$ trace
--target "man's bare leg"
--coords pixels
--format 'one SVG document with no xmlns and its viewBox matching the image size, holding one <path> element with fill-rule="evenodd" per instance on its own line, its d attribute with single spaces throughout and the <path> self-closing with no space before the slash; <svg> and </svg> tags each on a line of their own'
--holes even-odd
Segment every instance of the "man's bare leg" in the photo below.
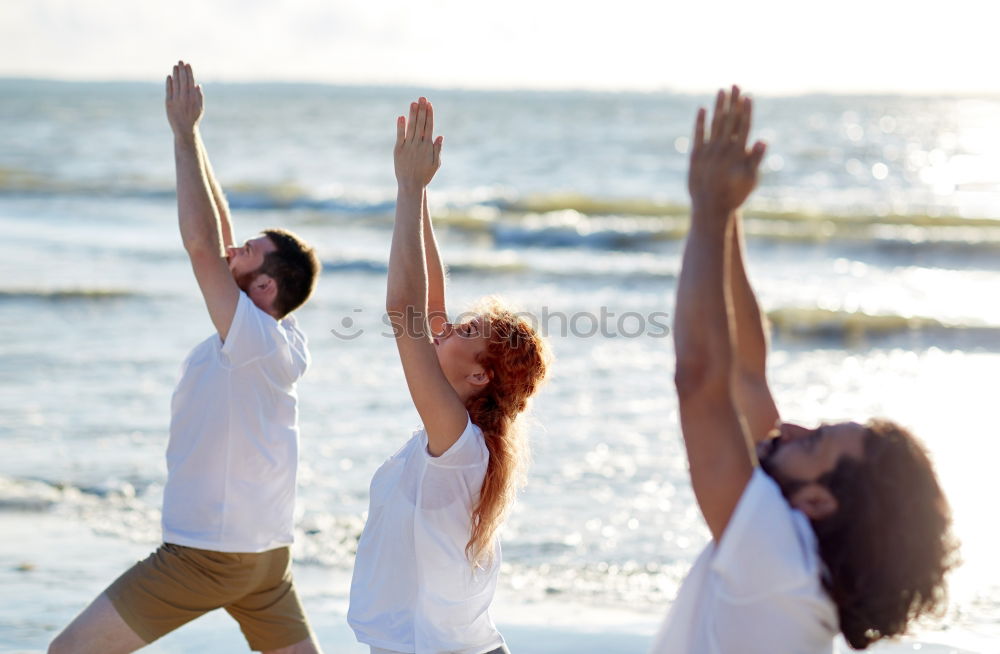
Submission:
<svg viewBox="0 0 1000 654">
<path fill-rule="evenodd" d="M 48 654 L 128 654 L 147 645 L 122 619 L 106 594 L 102 592 L 94 601 L 61 632 L 50 645 L 48 649 Z"/>
<path fill-rule="evenodd" d="M 298 643 L 278 649 L 265 651 L 263 654 L 322 654 L 322 651 L 312 637 Z"/>
</svg>

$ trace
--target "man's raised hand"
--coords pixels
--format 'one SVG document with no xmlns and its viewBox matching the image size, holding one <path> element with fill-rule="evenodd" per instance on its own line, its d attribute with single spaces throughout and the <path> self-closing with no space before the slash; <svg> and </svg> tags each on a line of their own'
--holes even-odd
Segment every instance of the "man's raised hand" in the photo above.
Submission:
<svg viewBox="0 0 1000 654">
<path fill-rule="evenodd" d="M 422 96 L 418 102 L 411 103 L 408 119 L 403 116 L 397 117 L 397 137 L 394 149 L 394 160 L 395 172 L 398 184 L 401 188 L 420 189 L 427 186 L 440 166 L 440 156 L 443 140 L 441 136 L 433 137 L 433 106 Z"/>
<path fill-rule="evenodd" d="M 180 60 L 173 68 L 173 74 L 166 77 L 166 109 L 168 120 L 176 136 L 192 136 L 203 114 L 203 105 L 204 99 L 201 87 L 195 83 L 191 66 Z"/>
<path fill-rule="evenodd" d="M 766 149 L 765 143 L 758 141 L 748 151 L 747 142 L 751 124 L 752 106 L 750 98 L 741 97 L 739 88 L 734 85 L 730 93 L 720 90 L 717 95 L 714 113 L 707 139 L 705 132 L 706 110 L 700 108 L 697 116 L 691 156 L 688 185 L 694 206 L 710 206 L 725 215 L 739 208 L 756 186 L 758 179 L 758 170 Z"/>
</svg>

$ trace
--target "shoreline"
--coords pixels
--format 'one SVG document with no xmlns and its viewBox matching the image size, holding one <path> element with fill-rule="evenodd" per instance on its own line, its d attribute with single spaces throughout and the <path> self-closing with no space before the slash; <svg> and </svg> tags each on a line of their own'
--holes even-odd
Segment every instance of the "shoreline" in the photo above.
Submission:
<svg viewBox="0 0 1000 654">
<path fill-rule="evenodd" d="M 132 563 L 147 556 L 154 546 L 98 534 L 78 520 L 50 512 L 0 511 L 0 531 L 6 536 L 0 543 L 0 586 L 6 590 L 0 602 L 0 652 L 44 652 L 49 641 L 98 594 Z M 567 654 L 591 651 L 646 652 L 661 616 L 581 605 L 555 612 L 548 610 L 554 602 L 516 602 L 512 591 L 499 590 L 492 610 L 499 629 L 513 651 L 521 653 Z M 353 654 L 368 654 L 368 646 L 357 643 L 346 621 L 350 574 L 309 564 L 295 564 L 296 584 L 311 624 L 324 651 Z M 154 654 L 170 654 L 195 651 L 216 652 L 242 652 L 249 651 L 237 624 L 223 611 L 213 611 L 140 650 Z"/>
<path fill-rule="evenodd" d="M 97 534 L 81 521 L 52 512 L 0 511 L 0 531 L 6 536 L 0 543 L 0 587 L 6 589 L 0 602 L 0 651 L 13 653 L 44 652 L 48 643 L 76 614 L 133 562 L 147 556 L 152 546 Z M 514 654 L 582 654 L 587 653 L 646 654 L 666 610 L 607 608 L 561 601 L 518 601 L 512 589 L 500 589 L 492 610 L 501 633 Z M 296 583 L 318 640 L 326 653 L 367 654 L 369 648 L 356 642 L 346 620 L 350 575 L 313 565 L 295 565 Z M 215 611 L 192 622 L 141 650 L 153 654 L 170 654 L 195 651 L 218 652 L 244 652 L 249 651 L 236 623 L 223 611 Z M 987 654 L 987 648 L 1000 641 L 1000 624 L 994 634 L 958 628 L 921 632 L 917 637 L 873 647 L 869 651 L 897 654 L 919 651 L 923 654 Z M 839 654 L 851 652 L 841 640 L 834 649 Z"/>
</svg>

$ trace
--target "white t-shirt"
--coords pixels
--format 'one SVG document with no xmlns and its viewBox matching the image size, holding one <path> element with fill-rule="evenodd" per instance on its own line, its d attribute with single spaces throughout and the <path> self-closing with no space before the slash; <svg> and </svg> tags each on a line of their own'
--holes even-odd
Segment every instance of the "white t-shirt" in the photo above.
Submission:
<svg viewBox="0 0 1000 654">
<path fill-rule="evenodd" d="M 718 544 L 710 543 L 700 555 L 683 584 L 651 650 L 653 654 L 828 654 L 833 651 L 833 641 L 839 630 L 836 607 L 820 583 L 821 562 L 814 533 L 806 516 L 789 505 L 772 479 L 758 467 L 753 474 Z"/>
<path fill-rule="evenodd" d="M 166 454 L 168 471 L 162 515 L 164 542 L 223 552 L 260 552 L 291 544 L 298 458 L 298 424 L 296 384 L 310 362 L 305 338 L 290 316 L 279 322 L 256 306 L 242 291 L 224 345 L 216 333 L 194 348 L 183 364 L 181 377 L 173 395 L 169 445 Z"/>
<path fill-rule="evenodd" d="M 479 496 L 490 458 L 481 430 L 469 421 L 460 438 L 439 458 L 428 454 L 426 431 L 420 430 L 376 471 L 371 483 L 368 519 L 358 545 L 351 589 L 348 621 L 360 642 L 386 650 L 419 654 L 483 654 L 504 644 L 489 613 L 500 567 L 499 542 L 495 542 L 495 559 L 474 568 L 464 552 L 471 533 L 471 515 Z"/>
</svg>

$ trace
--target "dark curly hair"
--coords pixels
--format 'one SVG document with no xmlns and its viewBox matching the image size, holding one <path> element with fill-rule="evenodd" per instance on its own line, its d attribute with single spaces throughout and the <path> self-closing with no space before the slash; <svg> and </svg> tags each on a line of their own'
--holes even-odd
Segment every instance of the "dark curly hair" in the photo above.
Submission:
<svg viewBox="0 0 1000 654">
<path fill-rule="evenodd" d="M 261 266 L 254 274 L 267 274 L 275 280 L 278 291 L 272 307 L 280 316 L 284 317 L 305 303 L 313 291 L 320 271 L 320 264 L 313 248 L 308 245 L 292 232 L 282 229 L 269 229 L 262 232 L 276 245 L 276 250 L 267 254 Z"/>
<path fill-rule="evenodd" d="M 902 634 L 913 619 L 943 611 L 946 598 L 944 576 L 957 563 L 957 545 L 950 534 L 951 514 L 926 451 L 910 432 L 892 421 L 877 419 L 867 423 L 863 458 L 842 457 L 834 469 L 817 480 L 831 491 L 839 503 L 834 515 L 811 522 L 818 539 L 820 555 L 825 564 L 824 587 L 838 608 L 841 631 L 852 648 L 860 650 L 881 639 Z"/>
</svg>

